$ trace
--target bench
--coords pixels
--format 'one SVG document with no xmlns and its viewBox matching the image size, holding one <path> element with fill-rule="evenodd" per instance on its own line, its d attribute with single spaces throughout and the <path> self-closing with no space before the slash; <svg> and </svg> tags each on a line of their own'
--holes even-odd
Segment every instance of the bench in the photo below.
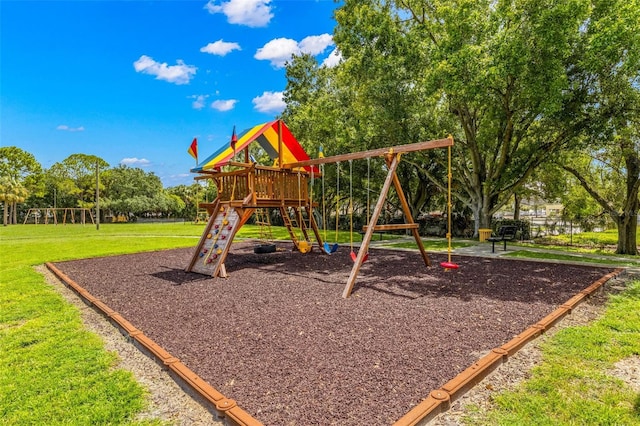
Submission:
<svg viewBox="0 0 640 426">
<path fill-rule="evenodd" d="M 503 250 L 506 251 L 506 247 L 507 241 L 511 241 L 515 239 L 517 230 L 517 226 L 501 226 L 498 231 L 497 236 L 492 236 L 488 238 L 488 241 L 492 242 L 492 253 L 496 252 L 495 251 L 495 242 L 503 242 L 504 246 Z"/>
</svg>

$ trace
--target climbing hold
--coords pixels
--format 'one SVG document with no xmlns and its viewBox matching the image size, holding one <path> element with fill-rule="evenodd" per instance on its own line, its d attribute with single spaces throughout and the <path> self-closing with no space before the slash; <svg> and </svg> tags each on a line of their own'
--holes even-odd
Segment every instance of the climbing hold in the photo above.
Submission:
<svg viewBox="0 0 640 426">
<path fill-rule="evenodd" d="M 233 227 L 230 225 L 226 228 L 229 230 L 232 230 Z"/>
<path fill-rule="evenodd" d="M 220 250 L 219 248 L 216 253 L 219 254 L 223 253 L 222 252 L 221 248 Z"/>
<path fill-rule="evenodd" d="M 229 222 L 227 221 L 229 220 L 224 219 L 226 220 L 223 220 L 222 224 L 226 226 Z"/>
<path fill-rule="evenodd" d="M 220 239 L 225 240 L 226 239 L 226 235 L 221 235 Z"/>
<path fill-rule="evenodd" d="M 215 224 L 214 227 L 216 229 L 220 228 L 219 227 L 219 224 Z"/>
<path fill-rule="evenodd" d="M 210 233 L 207 234 L 207 239 L 211 239 L 212 238 L 212 234 Z"/>
</svg>

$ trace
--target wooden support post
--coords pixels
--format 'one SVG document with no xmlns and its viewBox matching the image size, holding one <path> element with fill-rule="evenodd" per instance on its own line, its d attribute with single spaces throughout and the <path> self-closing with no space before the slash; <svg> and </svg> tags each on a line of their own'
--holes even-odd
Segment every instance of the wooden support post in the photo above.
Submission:
<svg viewBox="0 0 640 426">
<path fill-rule="evenodd" d="M 319 247 L 322 252 L 325 252 L 324 245 L 324 243 L 320 234 L 317 224 L 313 215 L 313 206 L 311 203 L 310 205 L 307 211 L 308 211 L 309 221 L 310 221 L 310 225 L 313 231 L 317 242 Z"/>
<path fill-rule="evenodd" d="M 411 212 L 399 179 L 394 172 L 393 179 L 393 183 L 397 193 L 399 199 L 405 216 L 405 222 L 408 224 L 414 224 Z M 430 265 L 430 260 L 428 256 L 425 251 L 424 246 L 421 239 L 419 234 L 418 227 L 410 227 L 411 231 L 422 256 L 426 266 L 429 267 Z"/>
<path fill-rule="evenodd" d="M 281 168 L 283 167 L 283 162 L 282 147 L 283 143 L 282 136 L 282 120 L 278 120 L 278 167 Z"/>
<path fill-rule="evenodd" d="M 368 251 L 368 247 L 372 237 L 374 230 L 376 224 L 382 211 L 383 206 L 397 169 L 399 162 L 399 154 L 388 154 L 393 157 L 389 163 L 388 173 L 382 188 L 363 239 L 355 262 L 342 294 L 342 298 L 348 298 L 352 291 L 360 268 Z"/>
</svg>

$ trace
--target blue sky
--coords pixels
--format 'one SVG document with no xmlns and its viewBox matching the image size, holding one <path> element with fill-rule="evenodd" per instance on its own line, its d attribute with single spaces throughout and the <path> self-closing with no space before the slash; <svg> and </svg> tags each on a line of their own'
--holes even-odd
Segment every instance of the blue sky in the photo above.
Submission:
<svg viewBox="0 0 640 426">
<path fill-rule="evenodd" d="M 193 182 L 188 170 L 196 164 L 186 151 L 194 137 L 198 138 L 201 161 L 229 140 L 234 125 L 241 130 L 273 119 L 284 107 L 281 96 L 286 84 L 283 64 L 292 54 L 304 51 L 315 55 L 319 62 L 331 66 L 340 59 L 331 38 L 335 24 L 332 15 L 338 5 L 331 0 L 272 0 L 96 1 L 0 1 L 0 145 L 16 146 L 33 154 L 45 169 L 75 153 L 98 155 L 112 166 L 123 164 L 153 172 L 161 178 L 166 187 Z"/>
</svg>

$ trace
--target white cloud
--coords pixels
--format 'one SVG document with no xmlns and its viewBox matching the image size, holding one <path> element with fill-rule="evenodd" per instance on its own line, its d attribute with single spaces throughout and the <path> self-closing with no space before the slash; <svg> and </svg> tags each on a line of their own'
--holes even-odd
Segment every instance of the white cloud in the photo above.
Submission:
<svg viewBox="0 0 640 426">
<path fill-rule="evenodd" d="M 66 125 L 58 125 L 55 130 L 59 130 L 73 132 L 78 132 L 83 131 L 86 129 L 82 126 L 73 128 Z"/>
<path fill-rule="evenodd" d="M 296 41 L 291 39 L 283 38 L 278 38 L 270 41 L 261 48 L 258 49 L 254 57 L 259 60 L 269 60 L 272 66 L 279 68 L 283 67 L 286 61 L 290 60 L 292 56 L 300 53 L 300 50 Z"/>
<path fill-rule="evenodd" d="M 227 19 L 230 24 L 237 24 L 252 27 L 263 27 L 267 26 L 274 15 L 271 12 L 270 0 L 230 0 L 226 2 L 214 0 L 209 0 L 205 7 L 208 12 L 212 14 L 219 13 L 226 15 Z"/>
<path fill-rule="evenodd" d="M 211 106 L 212 108 L 222 112 L 232 110 L 238 101 L 234 99 L 229 99 L 231 100 L 217 100 L 213 102 L 212 102 Z"/>
<path fill-rule="evenodd" d="M 342 55 L 340 51 L 336 48 L 330 54 L 323 62 L 322 65 L 327 67 L 328 68 L 332 68 L 338 65 L 342 60 Z"/>
<path fill-rule="evenodd" d="M 150 161 L 144 158 L 139 159 L 135 157 L 131 157 L 133 158 L 123 158 L 120 162 L 120 164 L 135 167 L 145 167 L 150 165 L 151 163 Z"/>
<path fill-rule="evenodd" d="M 156 76 L 156 79 L 162 80 L 179 85 L 188 84 L 195 74 L 197 69 L 195 66 L 187 65 L 181 60 L 177 60 L 177 65 L 168 66 L 167 63 L 161 63 L 157 62 L 147 55 L 143 55 L 133 64 L 136 71 Z"/>
<path fill-rule="evenodd" d="M 300 42 L 286 38 L 280 38 L 274 39 L 268 42 L 261 48 L 259 48 L 254 56 L 255 59 L 262 60 L 269 60 L 272 66 L 279 68 L 284 67 L 285 63 L 290 60 L 293 55 L 298 55 L 302 53 L 307 53 L 312 55 L 316 55 L 323 52 L 329 46 L 334 44 L 331 35 L 326 34 L 315 36 L 309 36 L 305 38 Z"/>
<path fill-rule="evenodd" d="M 260 112 L 267 113 L 278 113 L 283 111 L 286 105 L 283 99 L 283 92 L 264 92 L 263 94 L 257 97 L 253 98 L 252 102 L 256 110 Z"/>
<path fill-rule="evenodd" d="M 192 103 L 192 107 L 197 110 L 200 110 L 204 108 L 206 103 L 206 99 L 210 96 L 208 95 L 193 95 L 188 98 L 195 99 Z"/>
<path fill-rule="evenodd" d="M 317 36 L 309 36 L 305 38 L 299 43 L 299 47 L 302 52 L 307 53 L 312 55 L 316 55 L 322 53 L 328 46 L 333 45 L 333 40 L 330 34 L 325 33 Z"/>
<path fill-rule="evenodd" d="M 215 55 L 224 56 L 228 53 L 234 50 L 241 50 L 240 44 L 233 42 L 225 42 L 221 39 L 215 42 L 210 43 L 200 49 L 200 52 L 207 53 Z"/>
</svg>

